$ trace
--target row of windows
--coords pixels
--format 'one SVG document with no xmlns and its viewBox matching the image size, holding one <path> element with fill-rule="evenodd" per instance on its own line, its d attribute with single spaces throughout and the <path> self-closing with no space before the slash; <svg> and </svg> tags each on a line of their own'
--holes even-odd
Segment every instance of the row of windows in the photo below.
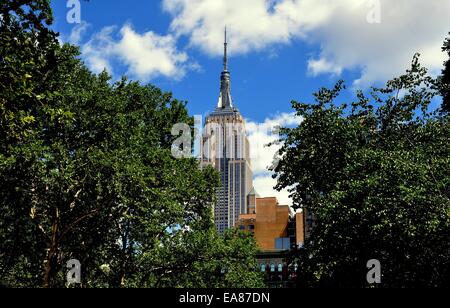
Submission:
<svg viewBox="0 0 450 308">
<path fill-rule="evenodd" d="M 240 230 L 247 230 L 252 231 L 256 228 L 255 227 L 254 225 L 248 225 L 247 228 L 243 225 L 240 225 Z"/>
<path fill-rule="evenodd" d="M 274 272 L 282 272 L 283 270 L 283 268 L 287 270 L 287 265 L 282 263 L 278 263 L 277 265 L 273 263 L 269 264 L 262 263 L 261 265 L 260 263 L 260 268 L 261 272 L 265 272 L 269 271 L 273 273 Z M 296 263 L 294 266 L 290 266 L 290 269 L 296 272 L 298 268 L 298 266 Z"/>
<path fill-rule="evenodd" d="M 283 268 L 283 264 L 279 263 L 277 266 L 274 264 L 270 264 L 270 266 L 265 264 L 261 264 L 261 272 L 267 272 L 265 271 L 270 270 L 270 272 L 276 272 L 274 271 L 282 272 Z"/>
</svg>

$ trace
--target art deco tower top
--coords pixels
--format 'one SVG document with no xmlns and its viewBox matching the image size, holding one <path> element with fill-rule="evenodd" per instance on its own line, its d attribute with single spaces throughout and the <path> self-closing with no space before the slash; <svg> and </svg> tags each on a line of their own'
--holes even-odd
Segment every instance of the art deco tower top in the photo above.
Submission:
<svg viewBox="0 0 450 308">
<path fill-rule="evenodd" d="M 223 64 L 223 70 L 221 74 L 220 93 L 219 99 L 217 107 L 219 109 L 233 109 L 233 104 L 231 96 L 231 82 L 230 73 L 228 70 L 228 60 L 227 47 L 228 43 L 227 38 L 227 31 L 225 27 L 224 55 Z"/>
<path fill-rule="evenodd" d="M 219 172 L 221 184 L 216 191 L 217 197 L 217 201 L 214 207 L 214 221 L 219 233 L 223 234 L 225 230 L 236 226 L 240 215 L 250 213 L 254 208 L 252 201 L 253 200 L 249 194 L 252 190 L 253 186 L 253 174 L 251 168 L 249 142 L 245 128 L 245 120 L 234 105 L 231 96 L 230 73 L 228 69 L 228 58 L 227 49 L 228 45 L 226 28 L 225 30 L 224 54 L 223 63 L 223 70 L 220 77 L 220 94 L 218 104 L 213 113 L 209 114 L 206 119 L 203 134 L 202 151 L 202 166 L 210 165 Z"/>
</svg>

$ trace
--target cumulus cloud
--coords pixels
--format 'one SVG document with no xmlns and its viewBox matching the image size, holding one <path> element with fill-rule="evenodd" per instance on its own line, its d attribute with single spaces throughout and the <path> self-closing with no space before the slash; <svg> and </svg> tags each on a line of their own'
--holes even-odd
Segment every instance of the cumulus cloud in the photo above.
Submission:
<svg viewBox="0 0 450 308">
<path fill-rule="evenodd" d="M 274 179 L 269 175 L 262 175 L 254 177 L 254 186 L 257 193 L 262 197 L 276 197 L 280 205 L 287 205 L 292 206 L 292 200 L 289 196 L 289 192 L 286 190 L 279 192 L 273 189 L 277 183 L 276 179 Z"/>
<path fill-rule="evenodd" d="M 275 155 L 281 146 L 275 144 L 269 147 L 267 145 L 276 141 L 280 138 L 276 128 L 283 127 L 289 127 L 299 125 L 302 121 L 302 119 L 296 116 L 295 113 L 282 113 L 272 118 L 267 118 L 263 123 L 259 123 L 251 121 L 247 121 L 246 128 L 249 140 L 251 152 L 250 153 L 252 162 L 252 166 L 254 174 L 263 174 L 268 172 L 268 168 L 272 165 Z"/>
<path fill-rule="evenodd" d="M 90 24 L 84 21 L 83 21 L 80 23 L 75 25 L 72 30 L 69 36 L 69 41 L 71 44 L 78 45 L 82 40 L 87 31 L 91 26 Z"/>
<path fill-rule="evenodd" d="M 118 61 L 127 67 L 127 74 L 134 78 L 146 81 L 158 76 L 163 76 L 178 79 L 182 78 L 185 74 L 187 70 L 195 68 L 195 65 L 188 63 L 189 58 L 185 52 L 178 51 L 176 44 L 176 39 L 171 35 L 161 36 L 151 31 L 140 34 L 135 31 L 130 24 L 126 24 L 119 30 L 113 26 L 104 28 L 99 32 L 94 34 L 89 41 L 82 46 L 82 51 L 83 57 L 87 64 L 94 72 L 98 73 L 105 69 L 114 75 L 112 62 Z"/>
<path fill-rule="evenodd" d="M 330 62 L 323 58 L 321 58 L 317 60 L 311 59 L 308 62 L 308 70 L 311 75 L 315 76 L 326 73 L 330 73 L 334 75 L 340 75 L 342 72 L 342 67 L 338 66 L 336 63 Z"/>
<path fill-rule="evenodd" d="M 273 188 L 276 184 L 276 180 L 272 178 L 272 173 L 267 169 L 273 164 L 276 154 L 280 148 L 280 144 L 275 144 L 270 147 L 266 146 L 278 140 L 279 136 L 277 132 L 277 128 L 282 127 L 298 126 L 304 120 L 294 114 L 296 113 L 283 113 L 271 118 L 267 118 L 263 123 L 258 123 L 251 121 L 247 121 L 246 128 L 248 134 L 251 152 L 250 151 L 253 173 L 254 171 L 254 186 L 257 192 L 263 197 L 267 197 L 276 196 L 281 204 L 291 205 L 292 203 L 289 197 L 289 193 L 286 191 L 277 192 Z"/>
<path fill-rule="evenodd" d="M 80 45 L 87 32 L 92 25 L 89 23 L 85 21 L 81 21 L 80 23 L 74 25 L 71 30 L 68 34 L 64 33 L 60 33 L 60 34 L 57 39 L 61 45 L 68 43 L 75 45 Z"/>
<path fill-rule="evenodd" d="M 361 76 L 354 84 L 364 86 L 379 81 L 384 81 L 404 71 L 415 52 L 422 53 L 422 63 L 436 73 L 441 67 L 445 56 L 440 51 L 440 47 L 450 27 L 450 1 L 446 0 L 425 1 L 421 0 L 241 0 L 163 0 L 163 9 L 173 15 L 171 30 L 176 36 L 185 35 L 190 38 L 190 44 L 211 55 L 218 55 L 222 52 L 221 47 L 224 26 L 228 24 L 230 41 L 230 52 L 235 55 L 263 49 L 273 44 L 288 44 L 295 38 L 320 47 L 320 51 L 309 59 L 309 72 L 313 75 L 328 73 L 339 74 L 345 69 L 357 69 L 361 71 Z"/>
</svg>

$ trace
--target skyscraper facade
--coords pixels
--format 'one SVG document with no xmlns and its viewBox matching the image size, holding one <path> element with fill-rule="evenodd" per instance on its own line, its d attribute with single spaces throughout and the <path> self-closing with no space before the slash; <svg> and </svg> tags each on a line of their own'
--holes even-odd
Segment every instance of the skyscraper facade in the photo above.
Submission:
<svg viewBox="0 0 450 308">
<path fill-rule="evenodd" d="M 212 165 L 220 174 L 221 185 L 217 190 L 217 201 L 214 208 L 214 216 L 215 224 L 219 233 L 223 233 L 226 229 L 236 227 L 240 215 L 249 213 L 254 206 L 255 198 L 252 198 L 253 184 L 253 175 L 251 165 L 249 143 L 245 128 L 245 120 L 233 103 L 231 95 L 231 76 L 228 68 L 227 45 L 226 30 L 225 33 L 223 69 L 220 78 L 220 93 L 218 103 L 215 109 L 206 119 L 203 134 L 202 151 L 202 165 Z"/>
</svg>

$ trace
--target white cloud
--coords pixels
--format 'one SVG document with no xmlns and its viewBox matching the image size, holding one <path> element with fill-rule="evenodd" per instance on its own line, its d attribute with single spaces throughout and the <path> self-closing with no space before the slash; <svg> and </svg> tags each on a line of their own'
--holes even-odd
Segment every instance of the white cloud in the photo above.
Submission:
<svg viewBox="0 0 450 308">
<path fill-rule="evenodd" d="M 76 24 L 73 28 L 69 36 L 69 41 L 71 44 L 78 45 L 81 41 L 83 37 L 87 31 L 91 26 L 90 24 L 84 21 L 83 20 L 80 24 Z"/>
<path fill-rule="evenodd" d="M 94 34 L 88 42 L 81 46 L 81 50 L 84 60 L 89 67 L 96 73 L 100 73 L 105 69 L 114 75 L 110 62 L 112 55 L 114 52 L 115 43 L 112 37 L 113 32 L 117 29 L 112 26 L 103 28 L 100 32 Z"/>
<path fill-rule="evenodd" d="M 255 176 L 254 179 L 254 186 L 257 192 L 263 197 L 269 197 L 276 196 L 281 204 L 291 205 L 292 201 L 288 197 L 289 193 L 285 191 L 278 192 L 272 188 L 276 185 L 276 180 L 272 178 L 272 173 L 267 169 L 273 164 L 276 154 L 280 148 L 280 145 L 274 145 L 270 147 L 266 145 L 279 139 L 279 135 L 275 132 L 277 127 L 288 127 L 300 125 L 303 119 L 295 115 L 295 113 L 282 113 L 272 118 L 268 118 L 262 123 L 258 123 L 251 121 L 247 121 L 246 128 L 248 134 L 251 152 L 250 150 L 252 168 Z"/>
<path fill-rule="evenodd" d="M 334 63 L 330 62 L 323 58 L 321 58 L 317 60 L 311 59 L 308 62 L 308 72 L 314 76 L 325 73 L 330 73 L 334 75 L 340 75 L 342 72 L 342 67 L 339 66 Z"/>
<path fill-rule="evenodd" d="M 200 48 L 207 53 L 217 55 L 222 53 L 223 33 L 224 26 L 228 25 L 230 29 L 230 53 L 246 53 L 252 50 L 257 50 L 265 47 L 269 44 L 281 42 L 287 43 L 290 39 L 290 32 L 287 23 L 277 15 L 269 12 L 273 3 L 257 0 L 217 0 L 213 1 L 201 0 L 194 1 L 188 0 L 163 0 L 163 8 L 174 16 L 171 26 L 171 30 L 178 35 L 189 35 L 191 39 L 191 44 Z"/>
<path fill-rule="evenodd" d="M 421 0 L 242 0 L 163 0 L 163 8 L 173 16 L 171 31 L 176 35 L 189 35 L 191 45 L 199 48 L 211 55 L 218 55 L 222 53 L 223 27 L 228 24 L 230 35 L 230 53 L 241 54 L 256 50 L 260 50 L 275 44 L 287 44 L 298 37 L 309 44 L 320 46 L 320 51 L 309 59 L 309 70 L 313 75 L 325 73 L 338 74 L 344 69 L 359 69 L 362 75 L 355 83 L 362 86 L 392 78 L 407 69 L 415 51 L 422 53 L 422 63 L 436 73 L 441 67 L 445 56 L 440 51 L 440 47 L 450 27 L 450 1 L 446 0 L 425 1 Z M 381 16 L 380 23 L 370 23 L 373 10 L 379 3 Z"/>
<path fill-rule="evenodd" d="M 251 152 L 250 152 L 252 164 L 252 167 L 254 174 L 268 173 L 268 168 L 272 165 L 275 155 L 280 148 L 280 145 L 273 145 L 269 148 L 267 145 L 278 140 L 279 136 L 276 131 L 277 127 L 289 127 L 299 125 L 302 121 L 302 119 L 296 116 L 295 113 L 282 113 L 272 118 L 268 118 L 262 123 L 258 123 L 251 121 L 247 121 L 246 128 L 249 140 Z"/>
<path fill-rule="evenodd" d="M 188 64 L 189 59 L 186 53 L 178 51 L 176 45 L 176 39 L 171 35 L 161 36 L 151 31 L 141 34 L 136 32 L 131 25 L 126 24 L 118 32 L 116 27 L 105 27 L 99 32 L 94 34 L 89 41 L 82 46 L 82 51 L 83 57 L 87 64 L 94 72 L 99 73 L 105 68 L 113 75 L 112 64 L 115 61 L 119 61 L 128 68 L 127 74 L 134 78 L 137 78 L 143 81 L 148 81 L 157 76 L 163 76 L 178 79 L 182 78 L 188 69 L 195 69 L 195 64 Z"/>
<path fill-rule="evenodd" d="M 68 43 L 75 45 L 80 45 L 86 33 L 92 25 L 84 21 L 82 21 L 78 24 L 74 24 L 69 34 L 65 34 L 63 33 L 59 35 L 57 39 L 61 45 Z"/>
<path fill-rule="evenodd" d="M 257 193 L 262 197 L 276 197 L 280 205 L 287 205 L 292 206 L 292 200 L 289 196 L 289 192 L 285 190 L 279 192 L 273 189 L 277 183 L 276 179 L 274 179 L 269 175 L 262 175 L 254 177 L 254 186 Z"/>
</svg>

